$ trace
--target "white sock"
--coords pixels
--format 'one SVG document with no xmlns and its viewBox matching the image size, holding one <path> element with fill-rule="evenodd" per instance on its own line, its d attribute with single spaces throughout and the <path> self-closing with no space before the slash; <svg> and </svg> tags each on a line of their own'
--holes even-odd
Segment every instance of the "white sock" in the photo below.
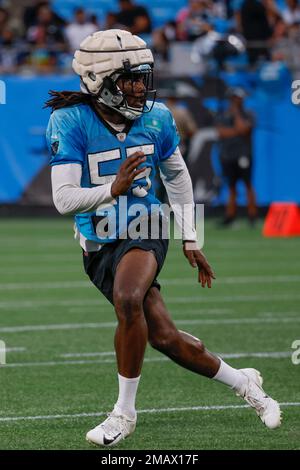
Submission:
<svg viewBox="0 0 300 470">
<path fill-rule="evenodd" d="M 119 389 L 119 394 L 118 399 L 114 407 L 118 409 L 116 410 L 122 414 L 123 414 L 129 418 L 134 419 L 136 418 L 136 412 L 135 405 L 136 395 L 139 383 L 140 377 L 134 378 L 127 378 L 122 376 L 118 373 Z"/>
<path fill-rule="evenodd" d="M 241 372 L 237 369 L 232 368 L 231 366 L 226 363 L 220 358 L 221 364 L 220 362 L 220 367 L 217 373 L 213 378 L 213 379 L 225 384 L 229 386 L 233 389 L 237 391 L 239 391 L 243 385 L 247 382 L 247 377 Z"/>
</svg>

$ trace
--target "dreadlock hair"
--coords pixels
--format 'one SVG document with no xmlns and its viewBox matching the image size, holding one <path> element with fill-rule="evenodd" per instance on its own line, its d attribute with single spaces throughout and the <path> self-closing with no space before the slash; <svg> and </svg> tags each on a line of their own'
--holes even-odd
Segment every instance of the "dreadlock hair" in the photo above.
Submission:
<svg viewBox="0 0 300 470">
<path fill-rule="evenodd" d="M 52 111 L 66 107 L 81 104 L 85 104 L 92 105 L 93 100 L 93 96 L 89 94 L 81 92 L 65 91 L 57 91 L 49 90 L 49 94 L 51 98 L 46 101 L 44 107 L 45 108 L 49 107 L 52 108 Z"/>
</svg>

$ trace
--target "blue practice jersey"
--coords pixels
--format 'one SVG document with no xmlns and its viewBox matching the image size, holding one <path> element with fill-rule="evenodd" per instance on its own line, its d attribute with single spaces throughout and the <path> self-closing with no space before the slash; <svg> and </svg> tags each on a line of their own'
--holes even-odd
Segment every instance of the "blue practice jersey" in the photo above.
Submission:
<svg viewBox="0 0 300 470">
<path fill-rule="evenodd" d="M 137 168 L 145 167 L 145 171 L 138 175 L 127 192 L 126 197 L 127 211 L 124 220 L 124 206 L 122 198 L 117 198 L 115 203 L 100 207 L 96 212 L 75 215 L 75 219 L 78 230 L 86 239 L 99 243 L 105 243 L 115 241 L 124 231 L 130 222 L 138 214 L 130 215 L 130 207 L 136 204 L 142 204 L 148 213 L 152 204 L 160 204 L 154 193 L 154 182 L 157 164 L 172 155 L 180 141 L 174 120 L 170 112 L 163 103 L 155 103 L 151 112 L 144 114 L 136 120 L 129 123 L 127 128 L 122 132 L 117 132 L 98 116 L 90 106 L 84 104 L 55 110 L 51 115 L 47 131 L 47 140 L 51 156 L 50 165 L 56 165 L 74 163 L 82 165 L 81 188 L 90 188 L 112 182 L 125 159 L 137 151 L 142 151 L 148 159 Z M 109 238 L 100 236 L 96 226 L 104 217 L 108 217 L 113 213 L 116 217 L 116 226 Z"/>
</svg>

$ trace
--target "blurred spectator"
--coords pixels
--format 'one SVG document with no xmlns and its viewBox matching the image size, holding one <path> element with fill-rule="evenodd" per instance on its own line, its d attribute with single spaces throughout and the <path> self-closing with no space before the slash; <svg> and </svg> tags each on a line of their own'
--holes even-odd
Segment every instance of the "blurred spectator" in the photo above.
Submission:
<svg viewBox="0 0 300 470">
<path fill-rule="evenodd" d="M 99 31 L 101 29 L 99 25 L 98 18 L 96 14 L 91 14 L 90 17 L 90 23 L 91 23 L 95 26 L 97 31 Z"/>
<path fill-rule="evenodd" d="M 38 7 L 37 14 L 35 24 L 30 27 L 27 32 L 27 40 L 32 44 L 41 45 L 56 45 L 65 43 L 62 26 L 56 23 L 54 13 L 47 4 L 43 4 Z"/>
<path fill-rule="evenodd" d="M 222 0 L 209 0 L 208 2 L 207 0 L 208 7 L 213 17 L 226 18 L 228 9 L 226 3 L 226 1 Z"/>
<path fill-rule="evenodd" d="M 126 29 L 133 34 L 148 34 L 152 32 L 152 27 L 150 17 L 147 10 L 142 6 L 136 5 L 130 0 L 119 0 L 120 7 L 120 11 L 115 16 L 117 24 L 124 29 Z"/>
<path fill-rule="evenodd" d="M 283 9 L 282 14 L 283 19 L 287 25 L 292 25 L 296 23 L 300 23 L 300 8 L 298 0 L 286 0 L 286 7 Z"/>
<path fill-rule="evenodd" d="M 60 53 L 62 53 L 65 49 L 65 41 L 62 26 L 56 23 L 54 14 L 47 4 L 41 4 L 37 11 L 36 23 L 28 29 L 26 39 L 33 47 L 23 60 L 24 63 L 27 63 L 35 68 L 39 72 L 52 72 L 58 63 Z"/>
<path fill-rule="evenodd" d="M 262 57 L 269 57 L 269 52 L 268 47 L 263 43 L 272 37 L 272 29 L 268 19 L 267 10 L 264 4 L 258 0 L 244 0 L 240 9 L 236 13 L 238 27 L 249 44 L 247 47 L 247 52 L 250 64 L 255 64 L 258 59 Z"/>
<path fill-rule="evenodd" d="M 269 25 L 270 25 L 272 29 L 277 22 L 277 21 L 281 19 L 281 15 L 278 8 L 277 4 L 275 0 L 262 0 L 262 4 L 264 5 Z"/>
<path fill-rule="evenodd" d="M 206 0 L 189 0 L 189 6 L 181 10 L 180 10 L 176 18 L 177 28 L 177 36 L 179 40 L 185 40 L 192 41 L 208 31 L 211 18 L 212 18 L 210 9 L 209 8 L 209 2 Z"/>
<path fill-rule="evenodd" d="M 5 37 L 8 31 L 14 36 L 17 37 L 18 27 L 18 23 L 10 13 L 9 9 L 0 6 L 0 45 L 1 43 L 1 37 L 4 33 Z"/>
<path fill-rule="evenodd" d="M 23 18 L 24 25 L 26 29 L 26 30 L 37 23 L 38 14 L 41 6 L 47 6 L 51 11 L 51 5 L 48 4 L 51 3 L 47 0 L 42 1 L 40 0 L 32 0 L 33 5 L 26 7 L 24 11 Z M 52 18 L 53 24 L 54 22 L 56 26 L 64 26 L 67 22 L 54 12 L 52 12 Z"/>
<path fill-rule="evenodd" d="M 280 11 L 275 0 L 263 0 L 263 4 L 266 8 L 267 18 L 272 31 L 272 38 L 271 46 L 275 45 L 279 39 L 284 38 L 287 34 L 287 25 L 283 19 Z"/>
<path fill-rule="evenodd" d="M 287 26 L 283 19 L 281 14 L 275 1 L 276 0 L 263 0 L 263 3 L 266 9 L 266 11 L 268 22 L 272 30 L 272 45 L 276 44 L 279 39 L 287 35 Z"/>
<path fill-rule="evenodd" d="M 16 45 L 17 38 L 13 29 L 10 23 L 10 16 L 7 10 L 1 7 L 0 8 L 0 73 L 6 72 L 13 73 L 18 63 L 18 53 L 14 46 Z"/>
<path fill-rule="evenodd" d="M 243 101 L 246 94 L 242 88 L 234 88 L 229 90 L 228 95 L 230 102 L 229 108 L 218 118 L 216 127 L 219 135 L 219 139 L 220 159 L 224 176 L 228 182 L 229 188 L 229 198 L 226 207 L 225 216 L 222 225 L 226 226 L 231 224 L 235 220 L 237 208 L 237 191 L 236 186 L 239 179 L 245 183 L 247 192 L 247 206 L 249 221 L 253 223 L 257 215 L 257 210 L 254 191 L 251 182 L 252 152 L 252 142 L 253 118 L 251 114 L 244 109 Z"/>
<path fill-rule="evenodd" d="M 8 26 L 9 14 L 7 10 L 1 7 L 0 8 L 0 39 L 4 31 L 8 29 Z M 1 42 L 1 38 L 0 40 Z"/>
<path fill-rule="evenodd" d="M 182 154 L 185 160 L 188 153 L 189 148 L 190 140 L 197 131 L 197 125 L 191 113 L 186 106 L 183 106 L 180 101 L 175 95 L 171 95 L 167 98 L 166 103 L 167 107 L 169 108 L 174 118 L 180 137 L 180 149 Z"/>
<path fill-rule="evenodd" d="M 106 16 L 105 25 L 104 29 L 113 29 L 117 28 L 118 29 L 117 17 L 117 13 L 113 12 L 108 12 Z"/>
<path fill-rule="evenodd" d="M 175 21 L 168 21 L 163 27 L 155 29 L 152 35 L 152 48 L 155 54 L 163 60 L 166 61 L 169 59 L 169 47 L 170 43 L 176 40 L 176 25 Z"/>
<path fill-rule="evenodd" d="M 71 51 L 75 51 L 79 46 L 82 41 L 88 36 L 98 30 L 98 27 L 87 19 L 84 9 L 80 8 L 75 10 L 74 21 L 69 24 L 65 29 L 65 35 Z"/>
</svg>

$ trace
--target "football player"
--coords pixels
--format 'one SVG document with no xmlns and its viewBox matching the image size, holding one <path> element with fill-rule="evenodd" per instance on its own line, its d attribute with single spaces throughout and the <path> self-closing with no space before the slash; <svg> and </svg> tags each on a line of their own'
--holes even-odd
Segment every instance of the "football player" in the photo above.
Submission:
<svg viewBox="0 0 300 470">
<path fill-rule="evenodd" d="M 210 288 L 215 274 L 198 246 L 192 214 L 194 205 L 191 179 L 178 147 L 179 139 L 171 113 L 164 105 L 155 102 L 155 91 L 152 86 L 153 56 L 142 39 L 122 30 L 98 31 L 85 39 L 75 53 L 73 64 L 74 71 L 80 76 L 81 92 L 51 92 L 52 97 L 46 104 L 53 109 L 47 131 L 47 139 L 51 153 L 53 199 L 56 207 L 61 214 L 75 214 L 76 235 L 82 248 L 85 271 L 95 285 L 114 306 L 118 322 L 115 334 L 115 348 L 118 368 L 119 396 L 112 411 L 106 420 L 87 433 L 87 440 L 98 445 L 111 446 L 133 433 L 137 418 L 135 402 L 147 341 L 155 348 L 186 369 L 228 385 L 254 408 L 267 427 L 274 428 L 280 425 L 280 411 L 278 403 L 266 395 L 262 388 L 262 378 L 255 369 L 235 369 L 208 351 L 200 340 L 176 328 L 163 301 L 157 277 L 163 265 L 169 242 L 159 229 L 159 236 L 131 237 L 126 231 L 134 217 L 130 211 L 136 203 L 145 208 L 147 224 L 151 218 L 151 205 L 156 207 L 160 205 L 153 188 L 155 172 L 159 168 L 172 208 L 185 205 L 191 209 L 184 212 L 183 221 L 178 212 L 174 211 L 183 234 L 183 252 L 192 267 L 198 267 L 198 279 L 202 286 Z M 159 227 L 163 229 L 164 217 L 158 209 Z M 124 196 L 128 209 L 124 218 Z"/>
</svg>

